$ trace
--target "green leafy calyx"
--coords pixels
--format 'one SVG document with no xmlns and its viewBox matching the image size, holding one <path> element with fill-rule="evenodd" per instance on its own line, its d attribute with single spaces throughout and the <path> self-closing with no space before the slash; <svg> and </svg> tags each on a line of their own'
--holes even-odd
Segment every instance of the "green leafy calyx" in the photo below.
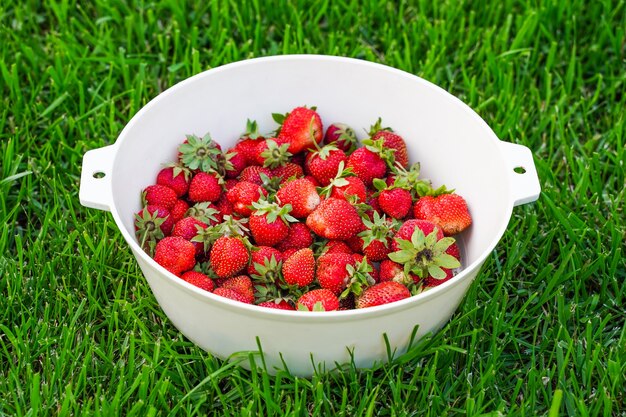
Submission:
<svg viewBox="0 0 626 417">
<path fill-rule="evenodd" d="M 451 237 L 447 237 L 437 240 L 437 230 L 435 230 L 427 236 L 417 227 L 413 233 L 410 240 L 398 239 L 399 250 L 388 255 L 391 260 L 404 265 L 404 271 L 406 275 L 415 274 L 421 278 L 430 277 L 437 279 L 442 279 L 446 277 L 446 272 L 441 268 L 452 269 L 460 267 L 460 262 L 454 257 L 444 252 L 456 241 Z"/>
<path fill-rule="evenodd" d="M 200 225 L 195 225 L 196 229 L 196 235 L 190 240 L 193 242 L 198 242 L 203 244 L 203 252 L 208 253 L 210 249 L 213 244 L 222 234 L 219 227 L 213 226 L 209 226 L 205 228 Z"/>
<path fill-rule="evenodd" d="M 376 283 L 372 276 L 373 268 L 367 261 L 366 256 L 362 261 L 357 263 L 355 267 L 349 264 L 345 266 L 348 273 L 346 288 L 341 294 L 339 298 L 343 299 L 347 297 L 351 294 L 357 296 L 361 295 L 364 289 Z"/>
<path fill-rule="evenodd" d="M 387 219 L 385 215 L 380 216 L 378 212 L 374 211 L 372 221 L 366 216 L 362 216 L 362 220 L 366 228 L 366 229 L 357 235 L 363 240 L 363 249 L 367 248 L 373 241 L 379 241 L 384 244 L 385 247 L 389 247 L 389 242 L 397 230 L 400 224 L 395 218 Z"/>
<path fill-rule="evenodd" d="M 165 217 L 158 217 L 158 210 L 155 210 L 152 214 L 145 206 L 140 214 L 135 214 L 135 218 L 136 236 L 142 248 L 152 256 L 154 255 L 154 250 L 158 241 L 164 237 L 163 231 L 161 230 L 161 226 L 166 220 L 169 215 Z"/>
<path fill-rule="evenodd" d="M 376 122 L 372 125 L 371 124 L 370 129 L 368 133 L 370 137 L 373 137 L 377 132 L 382 131 L 386 131 L 393 132 L 393 130 L 389 127 L 383 127 L 382 124 L 382 118 L 379 117 Z"/>
<path fill-rule="evenodd" d="M 318 188 L 318 193 L 323 196 L 329 197 L 334 187 L 342 187 L 346 186 L 350 184 L 346 178 L 351 176 L 355 176 L 351 168 L 343 168 L 346 166 L 342 160 L 338 166 L 337 174 L 330 182 L 326 187 Z"/>
<path fill-rule="evenodd" d="M 195 135 L 187 135 L 187 140 L 179 146 L 178 150 L 180 153 L 180 160 L 184 166 L 191 170 L 200 170 L 206 172 L 220 172 L 221 167 L 219 161 L 225 159 L 223 154 L 217 143 L 212 140 L 211 135 L 208 133 L 201 138 Z"/>
<path fill-rule="evenodd" d="M 263 166 L 272 169 L 285 164 L 289 160 L 292 155 L 289 151 L 288 153 L 289 143 L 278 145 L 276 141 L 272 139 L 267 139 L 267 149 L 261 153 L 261 157 L 265 160 Z"/>
<path fill-rule="evenodd" d="M 207 202 L 200 202 L 190 207 L 185 214 L 187 216 L 192 217 L 204 223 L 209 224 L 213 224 L 218 223 L 218 218 L 216 217 L 220 212 L 215 208 L 211 207 L 213 203 Z"/>
<path fill-rule="evenodd" d="M 262 198 L 260 200 L 252 203 L 252 206 L 254 210 L 253 215 L 258 216 L 266 215 L 267 223 L 273 223 L 280 218 L 286 225 L 290 222 L 297 222 L 298 220 L 289 214 L 292 210 L 292 207 L 289 203 L 281 207 L 278 203 L 274 202 L 271 203 Z"/>
<path fill-rule="evenodd" d="M 395 155 L 396 149 L 390 148 L 385 146 L 383 139 L 379 139 L 375 140 L 371 139 L 366 139 L 361 142 L 365 147 L 367 149 L 372 152 L 377 154 L 386 164 L 391 170 L 396 164 Z"/>
<path fill-rule="evenodd" d="M 342 123 L 335 123 L 334 126 L 338 128 L 335 131 L 336 138 L 333 140 L 336 142 L 341 142 L 349 145 L 346 152 L 349 154 L 353 152 L 358 146 L 358 140 L 356 134 L 354 130 L 348 126 Z"/>
<path fill-rule="evenodd" d="M 241 140 L 248 139 L 256 140 L 258 139 L 262 139 L 262 135 L 259 133 L 258 126 L 257 122 L 253 120 L 247 119 L 246 126 L 246 130 L 241 136 Z"/>
</svg>

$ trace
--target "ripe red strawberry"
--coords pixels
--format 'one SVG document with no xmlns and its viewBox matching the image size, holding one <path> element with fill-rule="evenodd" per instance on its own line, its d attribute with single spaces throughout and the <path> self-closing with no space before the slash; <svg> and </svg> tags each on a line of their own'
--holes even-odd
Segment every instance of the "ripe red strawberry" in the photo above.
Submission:
<svg viewBox="0 0 626 417">
<path fill-rule="evenodd" d="M 356 262 L 351 255 L 343 253 L 327 253 L 317 258 L 316 277 L 321 287 L 331 290 L 335 295 L 339 295 L 345 289 L 349 279 L 349 274 L 347 268 L 348 265 L 356 266 Z"/>
<path fill-rule="evenodd" d="M 381 140 L 382 138 L 384 147 L 390 149 L 395 150 L 393 154 L 395 161 L 404 167 L 408 167 L 409 161 L 406 144 L 403 138 L 399 135 L 395 133 L 389 128 L 383 128 L 381 124 L 381 119 L 379 118 L 375 125 L 371 126 L 369 133 L 372 141 Z"/>
<path fill-rule="evenodd" d="M 340 186 L 333 186 L 331 192 L 330 197 L 343 199 L 346 200 L 351 196 L 355 196 L 358 203 L 365 202 L 367 195 L 367 190 L 365 185 L 361 179 L 353 176 L 342 178 L 347 184 Z"/>
<path fill-rule="evenodd" d="M 457 244 L 455 243 L 453 243 L 453 244 L 449 246 L 446 252 L 448 254 L 454 257 L 458 260 L 460 260 L 460 250 Z"/>
<path fill-rule="evenodd" d="M 306 248 L 297 251 L 283 262 L 282 272 L 285 283 L 289 285 L 295 285 L 302 287 L 309 285 L 314 280 L 315 270 L 315 261 L 313 253 L 310 248 Z"/>
<path fill-rule="evenodd" d="M 327 186 L 337 174 L 341 163 L 346 163 L 348 158 L 343 151 L 332 145 L 327 145 L 317 151 L 308 153 L 305 160 L 305 170 L 312 176 L 323 186 Z"/>
<path fill-rule="evenodd" d="M 163 185 L 168 187 L 175 191 L 178 197 L 181 197 L 187 193 L 191 177 L 191 171 L 181 165 L 174 165 L 162 169 L 157 175 L 156 184 Z"/>
<path fill-rule="evenodd" d="M 235 145 L 234 150 L 240 155 L 241 155 L 247 165 L 258 165 L 256 158 L 256 152 L 258 144 L 262 138 L 256 139 L 247 138 L 239 142 Z"/>
<path fill-rule="evenodd" d="M 318 206 L 321 200 L 316 188 L 311 182 L 306 179 L 297 179 L 288 182 L 280 187 L 276 195 L 277 199 L 281 205 L 291 205 L 292 209 L 290 214 L 297 218 L 305 218 Z"/>
<path fill-rule="evenodd" d="M 192 217 L 208 225 L 214 226 L 222 222 L 223 218 L 218 208 L 215 204 L 208 202 L 201 202 L 195 204 L 187 210 L 186 214 L 188 217 Z"/>
<path fill-rule="evenodd" d="M 414 218 L 428 220 L 440 226 L 447 237 L 461 232 L 471 225 L 472 219 L 465 201 L 460 195 L 452 193 L 453 194 L 441 194 L 435 197 L 429 196 L 420 197 L 413 207 Z"/>
<path fill-rule="evenodd" d="M 172 230 L 172 236 L 179 236 L 183 238 L 192 242 L 196 248 L 196 254 L 201 254 L 204 250 L 204 242 L 192 241 L 193 238 L 198 234 L 199 230 L 205 229 L 207 228 L 207 224 L 193 217 L 185 217 L 177 222 L 176 222 Z"/>
<path fill-rule="evenodd" d="M 364 262 L 368 265 L 369 269 L 367 269 L 367 273 L 368 273 L 372 280 L 368 280 L 370 284 L 375 283 L 379 281 L 379 271 L 374 263 L 363 255 L 359 253 L 353 253 L 352 256 L 355 261 L 357 265 Z"/>
<path fill-rule="evenodd" d="M 232 166 L 230 169 L 226 169 L 226 177 L 232 179 L 237 178 L 241 172 L 248 164 L 245 156 L 235 147 L 230 149 L 226 152 L 226 157 Z"/>
<path fill-rule="evenodd" d="M 448 248 L 455 242 L 454 238 L 444 237 L 441 229 L 432 223 L 424 220 L 409 220 L 403 224 L 394 238 L 392 245 L 395 250 L 387 256 L 393 261 L 402 264 L 405 274 L 414 274 L 423 279 L 429 276 L 438 279 L 445 278 L 447 274 L 446 269 L 453 269 L 460 266 L 459 260 L 447 253 Z M 410 231 L 410 237 L 406 239 Z"/>
<path fill-rule="evenodd" d="M 369 188 L 375 178 L 384 178 L 387 171 L 387 166 L 384 160 L 379 155 L 364 147 L 356 150 L 349 156 L 346 167 L 351 169 Z"/>
<path fill-rule="evenodd" d="M 214 294 L 233 300 L 248 304 L 251 304 L 248 297 L 245 296 L 236 291 L 229 288 L 219 287 L 213 291 Z"/>
<path fill-rule="evenodd" d="M 376 140 L 383 139 L 384 146 L 395 151 L 394 155 L 396 163 L 401 165 L 406 168 L 409 164 L 409 160 L 408 155 L 406 144 L 402 137 L 392 132 L 388 131 L 380 131 L 372 137 L 372 140 Z"/>
<path fill-rule="evenodd" d="M 343 151 L 348 154 L 353 152 L 357 148 L 358 140 L 355 131 L 347 125 L 343 123 L 333 123 L 327 128 L 324 141 L 328 144 L 332 144 Z"/>
<path fill-rule="evenodd" d="M 191 202 L 214 202 L 218 200 L 222 193 L 222 187 L 220 183 L 220 178 L 214 173 L 199 172 L 194 175 L 190 183 L 188 195 Z"/>
<path fill-rule="evenodd" d="M 228 199 L 228 193 L 222 193 L 219 200 L 215 203 L 216 209 L 217 207 L 219 214 L 215 216 L 220 220 L 226 215 L 232 215 L 234 211 L 232 203 Z"/>
<path fill-rule="evenodd" d="M 315 289 L 304 294 L 297 300 L 296 309 L 300 311 L 333 311 L 339 309 L 339 301 L 336 295 L 331 291 L 327 289 Z"/>
<path fill-rule="evenodd" d="M 174 223 L 179 220 L 185 217 L 186 213 L 189 208 L 189 206 L 186 201 L 182 200 L 178 199 L 180 200 L 177 200 L 170 212 L 171 217 Z"/>
<path fill-rule="evenodd" d="M 194 245 L 184 238 L 176 236 L 174 237 L 170 236 L 164 238 L 157 243 L 155 251 L 154 260 L 166 269 L 176 275 L 179 275 L 183 272 L 190 270 L 194 267 L 196 262 L 195 257 L 196 251 Z"/>
<path fill-rule="evenodd" d="M 410 194 L 412 200 L 417 198 L 420 195 L 424 195 L 427 193 L 441 192 L 445 190 L 445 186 L 433 191 L 429 180 L 420 179 L 420 163 L 414 163 L 407 169 L 397 164 L 390 169 L 390 173 L 384 180 L 376 179 L 372 183 L 379 193 L 388 189 L 400 189 L 404 190 Z M 406 216 L 411 216 L 412 214 L 410 209 Z"/>
<path fill-rule="evenodd" d="M 294 248 L 290 248 L 283 251 L 282 250 L 282 254 L 283 260 L 287 260 L 289 258 L 299 250 L 299 249 Z"/>
<path fill-rule="evenodd" d="M 246 181 L 240 181 L 231 189 L 227 191 L 226 195 L 228 200 L 232 205 L 232 210 L 236 213 L 243 216 L 250 216 L 253 210 L 251 207 L 253 203 L 258 201 L 262 195 L 267 197 L 267 192 L 257 184 Z"/>
<path fill-rule="evenodd" d="M 155 247 L 158 241 L 164 237 L 170 235 L 173 224 L 170 213 L 165 208 L 150 205 L 145 207 L 135 215 L 134 225 L 135 229 L 135 233 L 138 242 L 144 251 L 153 256 Z"/>
<path fill-rule="evenodd" d="M 220 288 L 225 288 L 233 290 L 245 297 L 245 303 L 254 303 L 254 292 L 253 285 L 251 280 L 249 276 L 243 275 L 238 276 L 226 279 L 221 285 Z"/>
<path fill-rule="evenodd" d="M 411 209 L 413 203 L 411 193 L 407 190 L 400 188 L 392 188 L 390 189 L 385 189 L 380 192 L 378 196 L 378 203 L 382 211 L 391 217 L 398 219 L 402 219 L 407 216 Z"/>
<path fill-rule="evenodd" d="M 277 167 L 272 170 L 272 177 L 277 177 L 281 179 L 280 184 L 284 183 L 294 178 L 303 178 L 304 174 L 301 166 L 290 162 L 284 164 Z"/>
<path fill-rule="evenodd" d="M 432 287 L 440 285 L 454 277 L 455 275 L 452 269 L 442 268 L 446 275 L 444 278 L 438 279 L 431 276 L 424 277 L 424 287 Z M 460 251 L 458 245 L 455 243 L 449 246 L 445 253 L 452 256 L 460 261 Z"/>
<path fill-rule="evenodd" d="M 248 119 L 246 125 L 246 131 L 241 136 L 238 143 L 236 144 L 235 148 L 243 157 L 248 165 L 256 164 L 256 152 L 258 143 L 265 138 L 259 134 L 257 121 L 252 121 Z"/>
<path fill-rule="evenodd" d="M 309 247 L 313 244 L 313 238 L 311 231 L 305 223 L 296 222 L 291 224 L 287 237 L 277 244 L 275 248 L 283 252 L 289 249 L 295 249 L 297 250 Z"/>
<path fill-rule="evenodd" d="M 193 243 L 198 245 L 201 249 L 199 255 L 199 259 L 206 260 L 210 257 L 210 250 L 212 245 L 221 237 L 226 237 L 235 236 L 242 239 L 247 248 L 249 245 L 249 229 L 243 225 L 247 223 L 247 219 L 236 219 L 230 216 L 224 216 L 223 220 L 220 224 L 210 227 L 202 228 L 198 226 L 196 235 L 191 240 Z"/>
<path fill-rule="evenodd" d="M 211 267 L 217 276 L 221 278 L 228 278 L 236 275 L 244 269 L 249 263 L 250 255 L 245 243 L 240 238 L 227 236 L 223 236 L 216 240 L 211 249 L 210 254 L 210 263 Z"/>
<path fill-rule="evenodd" d="M 392 250 L 395 251 L 399 250 L 398 239 L 410 240 L 415 230 L 418 229 L 422 231 L 425 236 L 429 235 L 431 233 L 436 229 L 437 231 L 437 241 L 444 237 L 442 230 L 434 223 L 426 220 L 412 219 L 404 222 L 398 230 L 394 236 L 394 240 L 392 242 Z"/>
<path fill-rule="evenodd" d="M 392 240 L 399 226 L 398 222 L 392 219 L 387 219 L 384 214 L 382 217 L 377 212 L 373 212 L 372 218 L 363 218 L 365 229 L 354 238 L 347 242 L 356 252 L 361 253 L 367 256 L 368 260 L 377 262 L 386 259 L 392 248 Z"/>
<path fill-rule="evenodd" d="M 357 234 L 363 228 L 363 224 L 357 211 L 351 204 L 344 200 L 333 198 L 328 198 L 320 203 L 314 211 L 307 217 L 306 224 L 317 235 L 327 239 L 332 239 L 345 240 Z"/>
<path fill-rule="evenodd" d="M 249 226 L 256 245 L 274 246 L 288 235 L 289 231 L 289 225 L 280 220 L 274 220 L 272 223 L 267 220 L 268 214 L 262 214 L 256 215 L 253 213 L 250 217 L 250 222 Z"/>
<path fill-rule="evenodd" d="M 384 214 L 382 210 L 379 205 L 377 196 L 375 197 L 373 192 L 368 192 L 368 196 L 366 200 L 366 205 L 370 206 L 371 209 L 367 211 L 366 212 L 365 214 L 371 219 L 373 218 L 374 212 L 376 212 L 380 215 Z"/>
<path fill-rule="evenodd" d="M 172 232 L 172 236 L 179 236 L 185 238 L 186 240 L 190 240 L 196 235 L 198 231 L 198 227 L 203 229 L 207 227 L 207 224 L 193 217 L 189 216 L 182 219 L 175 223 Z"/>
<path fill-rule="evenodd" d="M 313 184 L 314 186 L 319 187 L 320 185 L 319 183 L 313 176 L 309 175 L 305 175 L 303 178 L 307 180 Z"/>
<path fill-rule="evenodd" d="M 368 230 L 364 229 L 363 231 L 347 240 L 345 242 L 350 249 L 351 254 L 352 253 L 363 253 L 363 239 L 358 235 Z"/>
<path fill-rule="evenodd" d="M 135 230 L 139 241 L 141 242 L 144 235 L 153 236 L 157 239 L 160 239 L 171 234 L 171 232 L 174 222 L 170 213 L 167 209 L 158 206 L 148 205 L 135 214 Z"/>
<path fill-rule="evenodd" d="M 187 282 L 206 291 L 211 292 L 214 290 L 215 286 L 213 280 L 206 275 L 200 272 L 196 271 L 187 271 L 181 275 L 181 278 Z"/>
<path fill-rule="evenodd" d="M 255 250 L 251 251 L 251 260 L 249 265 L 247 271 L 249 275 L 258 275 L 260 272 L 255 264 L 263 265 L 273 257 L 276 262 L 282 262 L 283 258 L 281 251 L 275 248 L 268 246 L 260 246 Z"/>
<path fill-rule="evenodd" d="M 448 281 L 454 277 L 455 276 L 452 270 L 450 269 L 442 268 L 446 274 L 444 278 L 438 279 L 431 276 L 429 276 L 425 277 L 423 283 L 425 288 L 426 287 L 434 287 L 442 284 Z"/>
<path fill-rule="evenodd" d="M 156 185 L 151 185 L 145 188 L 142 194 L 142 199 L 144 202 L 144 206 L 150 205 L 157 206 L 167 209 L 168 211 L 172 209 L 178 200 L 178 197 L 175 191 L 169 187 L 163 185 L 155 184 Z"/>
<path fill-rule="evenodd" d="M 263 307 L 276 309 L 283 310 L 289 310 L 291 311 L 295 310 L 295 306 L 294 308 L 290 303 L 285 300 L 280 300 L 279 302 L 273 301 L 269 301 L 263 302 L 258 304 L 258 306 Z"/>
<path fill-rule="evenodd" d="M 391 239 L 387 240 L 389 242 L 387 247 L 382 241 L 378 240 L 372 240 L 368 246 L 364 247 L 362 253 L 367 256 L 369 260 L 377 262 L 386 259 L 387 255 L 390 253 Z"/>
<path fill-rule="evenodd" d="M 320 143 L 323 138 L 323 127 L 321 119 L 315 110 L 304 107 L 297 107 L 287 114 L 282 121 L 282 125 L 278 137 L 280 139 L 286 139 L 290 145 L 288 151 L 294 155 L 304 150 L 313 148 L 315 143 Z M 279 115 L 275 115 L 275 119 L 280 119 Z"/>
<path fill-rule="evenodd" d="M 254 211 L 250 217 L 249 222 L 250 230 L 257 245 L 270 246 L 274 246 L 279 242 L 286 238 L 289 232 L 289 222 L 296 222 L 297 220 L 289 214 L 291 207 L 288 205 L 281 207 L 276 203 L 272 203 L 262 200 L 262 201 L 253 203 Z"/>
<path fill-rule="evenodd" d="M 356 300 L 356 308 L 364 308 L 377 306 L 401 300 L 410 297 L 411 295 L 407 287 L 399 283 L 392 281 L 385 282 L 381 282 L 365 289 L 361 295 Z"/>
<path fill-rule="evenodd" d="M 292 155 L 289 151 L 288 153 L 289 143 L 285 138 L 266 138 L 266 139 L 258 141 L 255 158 L 258 165 L 272 169 L 273 169 L 288 162 Z"/>
<path fill-rule="evenodd" d="M 379 274 L 379 278 L 380 282 L 393 281 L 400 282 L 400 283 L 404 282 L 405 277 L 402 265 L 392 261 L 389 259 L 385 259 L 380 262 Z"/>
<path fill-rule="evenodd" d="M 229 178 L 224 181 L 223 187 L 225 192 L 227 192 L 236 186 L 239 182 L 239 181 L 240 180 L 236 179 Z"/>
<path fill-rule="evenodd" d="M 346 241 L 338 240 L 329 240 L 326 244 L 323 251 L 324 254 L 339 253 L 352 254 L 353 250 L 346 244 Z"/>
<path fill-rule="evenodd" d="M 248 166 L 242 170 L 239 176 L 239 181 L 245 181 L 254 183 L 259 185 L 263 185 L 263 180 L 260 175 L 262 174 L 270 178 L 272 174 L 270 169 L 265 167 L 257 166 Z"/>
</svg>

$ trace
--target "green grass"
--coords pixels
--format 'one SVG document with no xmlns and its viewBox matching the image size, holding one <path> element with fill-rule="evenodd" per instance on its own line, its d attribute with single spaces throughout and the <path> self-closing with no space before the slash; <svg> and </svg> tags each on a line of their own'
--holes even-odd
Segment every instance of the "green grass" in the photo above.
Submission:
<svg viewBox="0 0 626 417">
<path fill-rule="evenodd" d="M 626 6 L 625 1 L 516 1 L 402 2 L 396 7 L 386 1 L 321 1 L 312 9 L 306 3 L 210 1 L 189 8 L 174 0 L 155 2 L 97 1 L 1 2 L 0 11 L 0 289 L 0 415 L 276 415 L 429 415 L 626 416 L 625 212 Z M 366 371 L 349 370 L 306 380 L 282 373 L 274 377 L 233 367 L 204 352 L 180 335 L 160 310 L 109 213 L 82 208 L 77 200 L 81 160 L 85 151 L 112 143 L 127 121 L 156 94 L 192 74 L 236 60 L 285 53 L 317 53 L 350 56 L 383 63 L 414 73 L 442 86 L 477 110 L 501 139 L 529 146 L 534 154 L 543 190 L 538 203 L 516 208 L 508 229 L 448 326 L 393 363 Z"/>
</svg>

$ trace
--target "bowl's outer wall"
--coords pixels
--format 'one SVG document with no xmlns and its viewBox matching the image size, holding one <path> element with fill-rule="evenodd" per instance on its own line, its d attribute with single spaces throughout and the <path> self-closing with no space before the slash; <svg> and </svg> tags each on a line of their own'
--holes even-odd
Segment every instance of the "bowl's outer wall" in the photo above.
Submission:
<svg viewBox="0 0 626 417">
<path fill-rule="evenodd" d="M 327 367 L 347 359 L 345 346 L 356 346 L 355 359 L 358 365 L 367 366 L 386 357 L 382 333 L 386 333 L 399 351 L 404 350 L 412 329 L 418 324 L 420 334 L 437 329 L 449 319 L 484 260 L 500 238 L 509 220 L 512 208 L 509 173 L 498 146 L 498 140 L 485 122 L 458 100 L 432 84 L 404 72 L 361 61 L 337 58 L 308 56 L 254 60 L 226 66 L 200 74 L 166 91 L 147 105 L 129 122 L 115 145 L 119 147 L 113 166 L 112 184 L 113 206 L 111 210 L 164 311 L 184 334 L 204 348 L 223 357 L 237 351 L 256 348 L 255 336 L 260 335 L 269 364 L 281 363 L 276 352 L 281 351 L 293 372 L 308 375 L 311 371 L 309 352 L 313 351 L 315 357 L 326 360 Z M 464 265 L 472 265 L 471 270 L 466 270 L 444 291 L 431 290 L 392 315 L 354 317 L 350 323 L 301 324 L 299 328 L 285 322 L 273 323 L 244 310 L 238 314 L 220 309 L 220 302 L 209 296 L 190 297 L 190 291 L 140 250 L 133 237 L 133 213 L 140 209 L 140 191 L 154 182 L 162 163 L 175 159 L 178 146 L 187 134 L 203 135 L 208 132 L 226 149 L 234 144 L 244 129 L 246 119 L 257 119 L 262 132 L 272 131 L 276 126 L 271 117 L 272 112 L 286 112 L 299 105 L 316 106 L 325 124 L 343 122 L 353 126 L 362 139 L 365 131 L 379 117 L 406 139 L 411 161 L 421 162 L 422 177 L 432 179 L 435 186 L 443 184 L 453 188 L 468 201 L 474 224 L 463 234 L 465 258 Z M 324 341 L 331 347 L 313 343 L 310 335 L 321 331 Z"/>
<path fill-rule="evenodd" d="M 358 367 L 370 367 L 377 362 L 385 362 L 388 357 L 385 335 L 396 356 L 406 351 L 412 335 L 416 341 L 427 333 L 436 331 L 444 325 L 457 308 L 462 298 L 478 271 L 474 270 L 468 278 L 416 306 L 388 314 L 383 314 L 364 320 L 347 319 L 312 323 L 299 320 L 276 320 L 263 315 L 253 314 L 241 309 L 225 309 L 216 301 L 196 296 L 170 280 L 166 280 L 142 259 L 138 258 L 140 266 L 160 306 L 178 329 L 197 345 L 219 357 L 225 359 L 234 353 L 244 351 L 258 351 L 260 343 L 268 370 L 273 373 L 277 369 L 284 369 L 283 361 L 288 365 L 289 371 L 296 375 L 311 376 L 315 371 L 311 357 L 317 365 L 329 370 L 334 368 L 336 363 L 343 364 L 353 362 Z M 416 334 L 412 334 L 414 327 L 418 326 Z"/>
</svg>

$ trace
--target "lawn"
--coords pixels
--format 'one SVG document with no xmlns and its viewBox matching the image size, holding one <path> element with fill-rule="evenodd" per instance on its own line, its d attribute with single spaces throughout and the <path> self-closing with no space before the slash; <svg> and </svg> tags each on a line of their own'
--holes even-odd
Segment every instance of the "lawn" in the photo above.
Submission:
<svg viewBox="0 0 626 417">
<path fill-rule="evenodd" d="M 624 259 L 625 217 L 626 2 L 622 1 L 493 1 L 407 2 L 367 1 L 269 2 L 206 1 L 188 7 L 177 1 L 134 2 L 117 0 L 25 2 L 0 1 L 0 222 L 0 287 L 0 415 L 262 415 L 369 416 L 536 415 L 626 416 L 626 263 Z M 301 379 L 285 373 L 248 372 L 210 356 L 181 335 L 164 316 L 109 213 L 83 208 L 77 200 L 81 162 L 84 152 L 113 143 L 127 121 L 157 93 L 196 73 L 241 59 L 289 53 L 317 53 L 360 58 L 400 68 L 440 85 L 476 110 L 502 140 L 523 144 L 533 151 L 543 191 L 538 202 L 515 208 L 508 229 L 449 324 L 392 363 L 369 370 L 352 370 Z"/>
</svg>

